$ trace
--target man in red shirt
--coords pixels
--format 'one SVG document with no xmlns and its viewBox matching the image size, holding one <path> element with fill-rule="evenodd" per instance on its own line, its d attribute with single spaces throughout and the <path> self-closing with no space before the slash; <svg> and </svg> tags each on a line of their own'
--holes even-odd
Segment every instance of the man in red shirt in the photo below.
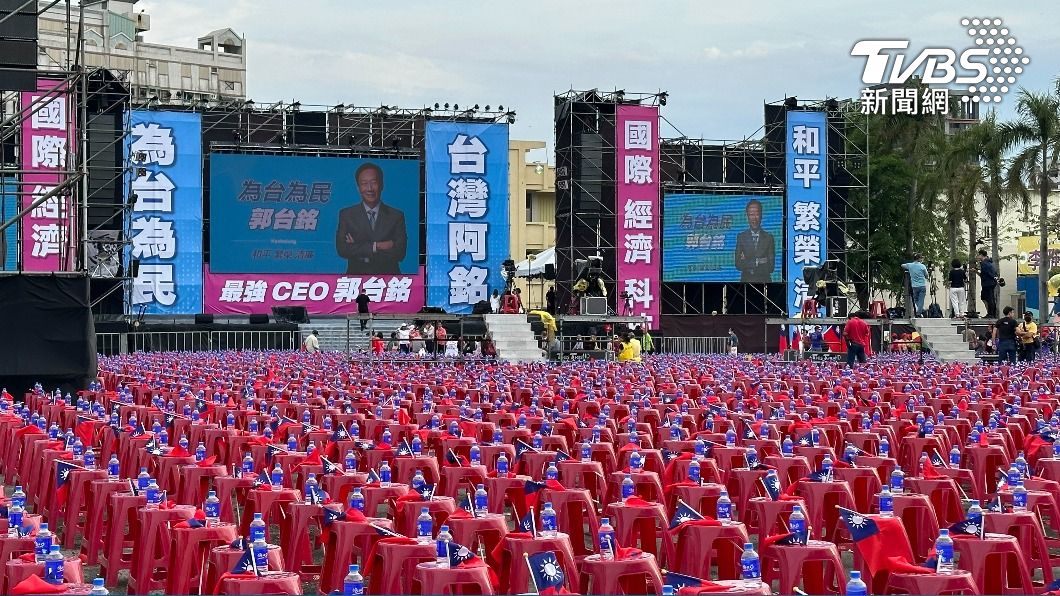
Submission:
<svg viewBox="0 0 1060 596">
<path fill-rule="evenodd" d="M 843 335 L 846 339 L 847 347 L 847 362 L 848 366 L 852 366 L 855 360 L 860 363 L 866 363 L 867 355 L 871 355 L 871 342 L 869 328 L 867 324 L 861 319 L 861 312 L 855 311 L 849 315 L 848 323 L 844 326 Z"/>
</svg>

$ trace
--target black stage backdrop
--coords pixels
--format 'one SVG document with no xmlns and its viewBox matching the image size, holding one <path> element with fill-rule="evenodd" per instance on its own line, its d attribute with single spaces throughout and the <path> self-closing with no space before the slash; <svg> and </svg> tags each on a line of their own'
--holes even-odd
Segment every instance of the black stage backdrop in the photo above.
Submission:
<svg viewBox="0 0 1060 596">
<path fill-rule="evenodd" d="M 779 333 L 776 327 L 772 327 L 768 340 L 768 345 L 763 344 L 766 315 L 664 315 L 662 319 L 661 330 L 662 336 L 671 337 L 727 337 L 729 329 L 733 329 L 739 340 L 739 349 L 741 353 L 777 352 L 779 348 Z"/>
<path fill-rule="evenodd" d="M 30 275 L 0 275 L 0 381 L 17 397 L 37 381 L 47 388 L 62 386 L 64 390 L 81 388 L 97 374 L 95 331 L 88 300 L 88 278 L 80 276 Z"/>
</svg>

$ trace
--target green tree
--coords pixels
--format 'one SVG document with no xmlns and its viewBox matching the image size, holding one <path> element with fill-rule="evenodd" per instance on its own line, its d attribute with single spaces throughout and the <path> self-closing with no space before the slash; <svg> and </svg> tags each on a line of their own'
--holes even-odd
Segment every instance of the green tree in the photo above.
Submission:
<svg viewBox="0 0 1060 596">
<path fill-rule="evenodd" d="M 1036 191 L 1039 202 L 1039 241 L 1040 263 L 1049 263 L 1048 238 L 1049 215 L 1048 210 L 1048 198 L 1051 188 L 1049 173 L 1056 171 L 1058 153 L 1060 149 L 1060 96 L 1056 93 L 1037 93 L 1021 89 L 1016 107 L 1019 119 L 1000 126 L 1002 144 L 1007 147 L 1019 147 L 1018 151 L 1011 161 L 1006 180 L 1008 191 L 1028 200 Z M 1038 284 L 1039 320 L 1047 321 L 1048 284 L 1049 266 L 1040 266 Z"/>
</svg>

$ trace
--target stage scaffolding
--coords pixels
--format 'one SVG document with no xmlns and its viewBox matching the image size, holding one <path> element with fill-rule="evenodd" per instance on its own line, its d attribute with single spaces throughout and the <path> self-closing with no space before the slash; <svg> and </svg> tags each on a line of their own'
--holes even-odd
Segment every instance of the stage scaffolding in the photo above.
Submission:
<svg viewBox="0 0 1060 596">
<path fill-rule="evenodd" d="M 578 273 L 574 262 L 599 254 L 603 262 L 602 278 L 607 286 L 609 309 L 615 313 L 618 292 L 615 288 L 616 264 L 616 149 L 615 145 L 616 107 L 620 105 L 665 105 L 667 93 L 628 93 L 623 90 L 605 91 L 594 89 L 585 91 L 570 90 L 554 97 L 556 160 L 556 265 L 558 304 L 565 308 L 571 298 L 570 290 Z"/>
</svg>

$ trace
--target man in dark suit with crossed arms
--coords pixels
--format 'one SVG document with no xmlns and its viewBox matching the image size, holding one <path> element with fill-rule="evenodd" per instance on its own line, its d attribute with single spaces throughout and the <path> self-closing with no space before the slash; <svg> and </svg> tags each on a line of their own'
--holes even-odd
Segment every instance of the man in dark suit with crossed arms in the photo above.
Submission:
<svg viewBox="0 0 1060 596">
<path fill-rule="evenodd" d="M 383 186 L 383 171 L 378 165 L 367 161 L 356 170 L 355 178 L 362 201 L 340 211 L 336 239 L 336 248 L 339 255 L 348 261 L 346 274 L 400 274 L 400 262 L 406 255 L 407 233 L 403 211 L 380 202 Z"/>
<path fill-rule="evenodd" d="M 741 273 L 740 283 L 770 283 L 772 274 L 775 268 L 775 241 L 772 235 L 761 228 L 762 218 L 762 203 L 756 199 L 751 199 L 746 206 L 746 216 L 749 228 L 739 233 L 737 237 L 735 253 L 735 266 Z"/>
</svg>

